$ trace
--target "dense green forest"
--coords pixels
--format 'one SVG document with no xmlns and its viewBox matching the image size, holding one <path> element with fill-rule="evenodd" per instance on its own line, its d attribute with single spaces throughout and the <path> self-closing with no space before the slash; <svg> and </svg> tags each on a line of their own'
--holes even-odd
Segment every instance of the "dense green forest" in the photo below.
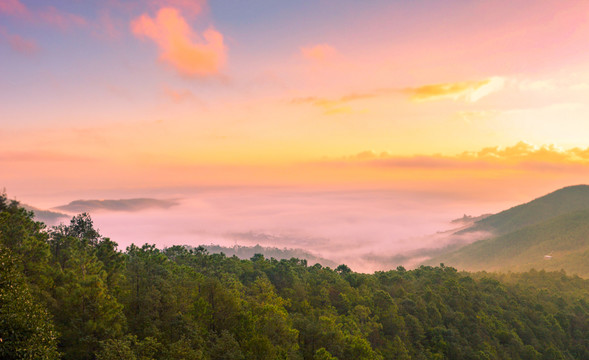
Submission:
<svg viewBox="0 0 589 360">
<path fill-rule="evenodd" d="M 69 225 L 47 228 L 16 202 L 0 196 L 0 359 L 13 359 L 351 359 L 589 359 L 589 281 L 559 272 L 532 271 L 520 274 L 461 273 L 450 267 L 422 267 L 409 271 L 402 268 L 371 274 L 354 273 L 345 264 L 332 269 L 297 259 L 277 260 L 255 255 L 249 260 L 208 253 L 204 248 L 190 249 L 178 246 L 161 250 L 152 245 L 131 246 L 121 253 L 116 243 L 98 233 L 87 214 L 75 216 Z"/>
</svg>

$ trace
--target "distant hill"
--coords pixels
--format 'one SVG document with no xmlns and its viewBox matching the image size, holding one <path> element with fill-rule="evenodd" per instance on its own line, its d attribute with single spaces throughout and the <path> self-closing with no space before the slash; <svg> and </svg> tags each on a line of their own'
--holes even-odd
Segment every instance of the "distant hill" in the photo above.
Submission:
<svg viewBox="0 0 589 360">
<path fill-rule="evenodd" d="M 241 246 L 227 247 L 216 245 L 200 245 L 203 247 L 210 253 L 223 253 L 229 257 L 236 256 L 241 259 L 250 259 L 256 254 L 262 254 L 266 258 L 274 258 L 278 260 L 295 258 L 307 260 L 309 266 L 319 263 L 323 266 L 334 268 L 338 266 L 338 264 L 330 260 L 316 256 L 307 251 L 300 249 L 282 249 L 274 247 L 264 247 L 259 245 L 251 246 Z"/>
<path fill-rule="evenodd" d="M 53 209 L 75 213 L 102 211 L 110 211 L 135 212 L 153 208 L 161 208 L 166 209 L 178 205 L 178 201 L 175 199 L 164 199 L 142 198 L 134 198 L 132 199 L 104 200 L 76 200 L 69 203 L 69 204 L 56 207 Z"/>
<path fill-rule="evenodd" d="M 579 185 L 564 188 L 529 202 L 475 222 L 471 227 L 461 230 L 456 234 L 464 234 L 476 231 L 485 231 L 492 234 L 487 238 L 462 247 L 438 254 L 428 261 L 427 264 L 437 264 L 441 263 L 461 269 L 472 271 L 526 271 L 532 269 L 558 270 L 563 269 L 569 273 L 577 274 L 584 277 L 589 277 L 589 185 Z"/>
<path fill-rule="evenodd" d="M 437 264 L 442 263 L 461 269 L 472 271 L 526 271 L 532 269 L 558 270 L 563 269 L 568 273 L 573 273 L 585 277 L 589 277 L 589 210 L 574 212 L 497 237 L 479 241 L 461 248 L 453 252 L 438 256 L 428 262 Z"/>
<path fill-rule="evenodd" d="M 42 210 L 32 206 L 24 204 L 21 204 L 22 207 L 29 211 L 32 211 L 34 214 L 34 218 L 36 221 L 40 221 L 44 223 L 49 226 L 56 225 L 63 221 L 67 221 L 71 216 L 63 213 L 54 211 L 46 210 Z"/>
<path fill-rule="evenodd" d="M 549 219 L 578 210 L 589 210 L 589 185 L 577 185 L 563 188 L 524 204 L 519 205 L 494 215 L 488 216 L 478 221 L 472 226 L 458 233 L 477 232 L 482 231 L 494 233 L 496 235 L 502 235 L 531 225 L 538 224 Z"/>
</svg>

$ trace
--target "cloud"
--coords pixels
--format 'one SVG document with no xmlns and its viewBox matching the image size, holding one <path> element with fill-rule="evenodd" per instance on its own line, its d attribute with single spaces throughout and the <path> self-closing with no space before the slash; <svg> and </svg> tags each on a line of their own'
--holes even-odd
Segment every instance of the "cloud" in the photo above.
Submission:
<svg viewBox="0 0 589 360">
<path fill-rule="evenodd" d="M 69 204 L 56 207 L 54 209 L 75 213 L 101 211 L 112 211 L 135 212 L 150 209 L 167 209 L 173 206 L 178 205 L 178 201 L 173 199 L 169 200 L 165 200 L 149 198 L 137 198 L 133 199 L 107 200 L 76 200 L 69 203 Z"/>
<path fill-rule="evenodd" d="M 308 59 L 308 60 L 320 62 L 324 62 L 333 58 L 336 54 L 336 50 L 331 46 L 327 44 L 319 44 L 314 46 L 308 47 L 301 47 L 300 50 L 304 58 Z"/>
<path fill-rule="evenodd" d="M 0 39 L 8 44 L 12 50 L 24 55 L 33 55 L 39 51 L 39 47 L 36 41 L 32 39 L 27 39 L 18 35 L 14 34 L 10 34 L 0 27 Z"/>
<path fill-rule="evenodd" d="M 51 6 L 38 13 L 39 18 L 45 23 L 56 27 L 63 30 L 66 30 L 72 27 L 78 27 L 85 26 L 87 23 L 86 19 L 78 15 L 73 14 L 64 12 L 58 10 L 54 7 Z"/>
<path fill-rule="evenodd" d="M 471 102 L 475 102 L 492 93 L 501 90 L 505 85 L 505 79 L 501 77 L 494 77 L 479 81 L 470 81 L 450 83 L 436 84 L 404 89 L 404 92 L 410 95 L 412 100 L 417 101 L 428 101 L 449 99 L 454 100 L 461 100 Z"/>
<path fill-rule="evenodd" d="M 344 157 L 340 160 L 326 161 L 335 166 L 343 166 L 352 164 L 376 168 L 407 169 L 446 170 L 492 170 L 503 169 L 541 171 L 551 170 L 576 171 L 581 168 L 589 170 L 589 148 L 584 149 L 578 148 L 562 149 L 554 145 L 547 145 L 537 146 L 522 141 L 512 146 L 504 147 L 487 147 L 478 151 L 466 152 L 452 156 L 436 155 L 399 156 L 384 152 L 379 153 L 373 150 L 362 151 L 356 154 Z"/>
<path fill-rule="evenodd" d="M 529 161 L 560 162 L 568 161 L 572 162 L 589 161 L 589 149 L 583 150 L 576 148 L 564 150 L 554 145 L 548 145 L 538 146 L 522 141 L 510 147 L 488 147 L 476 152 L 463 152 L 458 158 L 468 159 L 503 160 L 512 161 L 520 161 L 524 160 Z"/>
<path fill-rule="evenodd" d="M 368 151 L 363 151 L 356 154 L 351 157 L 353 159 L 362 160 L 375 159 L 380 157 L 383 158 L 390 156 L 391 155 L 387 152 L 381 152 L 380 154 L 373 150 L 366 150 Z"/>
<path fill-rule="evenodd" d="M 309 104 L 324 109 L 325 114 L 350 113 L 354 112 L 349 103 L 360 100 L 364 100 L 379 97 L 403 94 L 410 95 L 412 100 L 419 102 L 447 99 L 475 102 L 492 93 L 501 90 L 505 85 L 506 80 L 501 77 L 493 77 L 486 80 L 427 85 L 411 88 L 382 88 L 367 92 L 352 93 L 336 98 L 332 98 L 312 96 L 295 98 L 290 101 L 293 104 Z M 471 114 L 464 112 L 458 115 L 468 118 Z"/>
<path fill-rule="evenodd" d="M 189 100 L 193 100 L 197 98 L 195 96 L 190 90 L 184 89 L 176 90 L 166 86 L 163 89 L 165 95 L 174 102 L 177 103 L 182 103 Z"/>
<path fill-rule="evenodd" d="M 87 25 L 87 20 L 82 16 L 62 11 L 52 6 L 49 6 L 41 10 L 32 11 L 18 0 L 0 0 L 0 12 L 8 15 L 25 19 L 29 21 L 52 26 L 65 30 L 74 27 L 78 27 Z"/>
<path fill-rule="evenodd" d="M 193 77 L 202 77 L 217 74 L 225 62 L 226 58 L 226 49 L 223 39 L 223 35 L 210 27 L 202 33 L 202 37 L 191 28 L 177 10 L 173 8 L 161 8 L 154 19 L 145 13 L 131 22 L 131 30 L 138 38 L 148 38 L 154 41 L 159 47 L 161 60 L 171 65 L 182 75 Z"/>
<path fill-rule="evenodd" d="M 28 13 L 26 6 L 22 4 L 19 0 L 2 0 L 0 3 L 0 13 L 1 13 L 13 16 L 26 16 Z"/>
<path fill-rule="evenodd" d="M 115 39 L 119 39 L 123 33 L 122 30 L 126 21 L 124 21 L 120 18 L 113 16 L 112 12 L 108 9 L 103 9 L 98 12 L 97 17 L 93 24 L 92 29 L 92 35 L 100 39 L 106 39 L 110 40 Z"/>
<path fill-rule="evenodd" d="M 62 221 L 69 218 L 70 216 L 66 214 L 47 210 L 42 210 L 38 208 L 25 204 L 21 204 L 26 210 L 34 212 L 34 216 L 35 220 L 43 222 L 47 225 L 51 226 L 56 225 Z"/>
<path fill-rule="evenodd" d="M 331 99 L 320 97 L 301 97 L 295 98 L 290 101 L 293 104 L 309 104 L 321 108 L 326 115 L 332 115 L 346 113 L 352 113 L 357 112 L 348 104 L 354 101 L 372 98 L 378 95 L 370 93 L 362 94 L 354 93 L 352 94 L 346 95 L 339 98 Z"/>
</svg>

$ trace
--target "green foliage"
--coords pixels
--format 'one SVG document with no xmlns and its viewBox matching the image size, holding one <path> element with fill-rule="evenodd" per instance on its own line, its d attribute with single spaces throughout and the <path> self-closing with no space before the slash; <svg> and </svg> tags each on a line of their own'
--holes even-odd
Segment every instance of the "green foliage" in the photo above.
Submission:
<svg viewBox="0 0 589 360">
<path fill-rule="evenodd" d="M 337 360 L 337 358 L 332 356 L 325 348 L 321 348 L 316 351 L 314 357 L 313 355 L 313 360 Z"/>
<path fill-rule="evenodd" d="M 216 338 L 210 352 L 211 360 L 244 360 L 245 358 L 242 352 L 239 344 L 228 330 L 223 330 L 220 336 Z"/>
<path fill-rule="evenodd" d="M 0 246 L 0 359 L 38 359 L 47 360 L 59 358 L 57 350 L 57 335 L 46 309 L 33 298 L 23 277 L 17 270 L 14 258 L 10 255 L 10 251 Z"/>
</svg>

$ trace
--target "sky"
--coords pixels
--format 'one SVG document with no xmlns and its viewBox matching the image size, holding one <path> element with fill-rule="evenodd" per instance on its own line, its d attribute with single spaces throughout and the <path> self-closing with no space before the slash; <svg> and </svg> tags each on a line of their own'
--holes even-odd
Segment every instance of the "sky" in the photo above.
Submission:
<svg viewBox="0 0 589 360">
<path fill-rule="evenodd" d="M 309 193 L 319 198 L 334 191 L 353 194 L 394 193 L 423 206 L 423 213 L 433 214 L 433 203 L 423 199 L 447 199 L 434 205 L 450 220 L 454 214 L 497 211 L 568 185 L 586 183 L 589 170 L 589 3 L 584 1 L 484 0 L 413 1 L 369 0 L 269 1 L 144 0 L 60 1 L 0 0 L 0 187 L 23 202 L 48 208 L 79 199 L 116 199 L 170 195 L 191 200 L 197 189 L 228 189 L 223 198 L 229 201 L 235 193 L 257 194 L 278 209 L 286 198 L 298 193 L 302 204 L 310 204 Z M 373 197 L 366 195 L 349 203 L 360 208 L 377 206 Z M 416 222 L 414 235 L 422 235 L 432 227 Z M 407 218 L 388 218 L 393 229 Z M 278 188 L 284 189 L 281 197 L 266 196 Z M 376 235 L 370 226 L 357 228 Z M 463 211 L 449 204 L 461 204 Z"/>
</svg>

